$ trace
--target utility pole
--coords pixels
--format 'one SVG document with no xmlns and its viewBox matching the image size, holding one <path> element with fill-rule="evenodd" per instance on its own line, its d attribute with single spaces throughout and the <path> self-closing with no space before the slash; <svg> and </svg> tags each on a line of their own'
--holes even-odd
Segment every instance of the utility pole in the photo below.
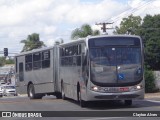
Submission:
<svg viewBox="0 0 160 120">
<path fill-rule="evenodd" d="M 105 34 L 106 32 L 106 30 L 109 29 L 114 29 L 112 28 L 107 28 L 107 25 L 109 24 L 113 24 L 113 22 L 111 23 L 107 23 L 103 22 L 104 23 L 97 23 L 94 25 L 101 25 L 102 26 L 101 29 L 101 31 L 102 29 Z"/>
</svg>

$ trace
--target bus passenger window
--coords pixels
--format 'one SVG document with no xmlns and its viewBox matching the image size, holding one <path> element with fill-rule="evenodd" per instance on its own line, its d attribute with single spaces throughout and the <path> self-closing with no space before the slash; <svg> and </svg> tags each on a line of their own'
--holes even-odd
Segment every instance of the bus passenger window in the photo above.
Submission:
<svg viewBox="0 0 160 120">
<path fill-rule="evenodd" d="M 23 67 L 23 63 L 21 63 L 23 62 L 19 63 L 19 81 L 24 81 L 24 76 Z"/>
</svg>

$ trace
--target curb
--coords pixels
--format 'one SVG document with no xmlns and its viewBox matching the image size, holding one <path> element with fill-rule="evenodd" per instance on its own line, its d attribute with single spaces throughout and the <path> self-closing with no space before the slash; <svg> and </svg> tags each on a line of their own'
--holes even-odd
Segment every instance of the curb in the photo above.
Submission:
<svg viewBox="0 0 160 120">
<path fill-rule="evenodd" d="M 160 92 L 156 92 L 158 93 L 147 93 L 145 94 L 145 98 L 160 98 Z"/>
</svg>

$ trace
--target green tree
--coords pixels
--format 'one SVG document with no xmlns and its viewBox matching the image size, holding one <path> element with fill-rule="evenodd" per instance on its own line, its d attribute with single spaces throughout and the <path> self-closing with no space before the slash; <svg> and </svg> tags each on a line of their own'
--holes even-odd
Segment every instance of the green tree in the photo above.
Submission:
<svg viewBox="0 0 160 120">
<path fill-rule="evenodd" d="M 15 64 L 14 59 L 10 58 L 11 59 L 7 59 L 5 62 L 5 64 L 14 64 L 14 62 Z"/>
<path fill-rule="evenodd" d="M 114 31 L 114 33 L 119 34 L 128 34 L 135 35 L 139 34 L 139 29 L 141 26 L 141 22 L 142 20 L 140 16 L 133 16 L 132 13 L 129 17 L 128 15 L 128 18 L 123 18 L 120 24 L 120 27 L 116 26 L 116 31 Z"/>
<path fill-rule="evenodd" d="M 156 70 L 160 70 L 160 41 L 160 15 L 156 15 L 152 16 L 150 15 L 146 15 L 143 20 L 142 27 L 141 25 L 140 35 L 143 39 L 145 47 L 145 64 L 151 68 L 149 69 Z"/>
<path fill-rule="evenodd" d="M 155 92 L 159 90 L 156 88 L 155 81 L 155 77 L 153 71 L 149 70 L 145 68 L 144 77 L 145 75 L 145 92 L 149 93 L 150 92 Z"/>
<path fill-rule="evenodd" d="M 100 34 L 100 31 L 98 30 L 92 30 L 91 26 L 87 24 L 85 24 L 80 27 L 82 28 L 77 28 L 74 30 L 73 31 L 71 35 L 71 39 L 74 39 L 86 37 L 89 35 L 91 35 L 95 36 Z"/>
<path fill-rule="evenodd" d="M 24 48 L 23 46 L 22 52 L 29 51 L 35 49 L 40 48 L 46 45 L 42 42 L 44 41 L 40 41 L 39 36 L 39 34 L 35 33 L 34 33 L 30 35 L 29 34 L 26 40 L 21 40 L 20 44 L 21 43 L 24 43 Z"/>
<path fill-rule="evenodd" d="M 0 57 L 0 67 L 5 65 L 5 57 Z"/>
</svg>

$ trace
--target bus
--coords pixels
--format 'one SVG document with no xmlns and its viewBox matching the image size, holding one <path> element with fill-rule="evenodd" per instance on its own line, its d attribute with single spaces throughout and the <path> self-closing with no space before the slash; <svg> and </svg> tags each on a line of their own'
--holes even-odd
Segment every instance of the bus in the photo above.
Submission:
<svg viewBox="0 0 160 120">
<path fill-rule="evenodd" d="M 58 98 L 61 98 L 61 94 L 59 93 L 58 82 L 57 74 L 58 66 L 57 62 L 58 60 L 57 47 L 55 46 L 51 46 L 53 47 L 48 47 L 39 49 L 31 50 L 33 51 L 23 52 L 21 53 L 16 55 L 15 57 L 15 61 L 16 81 L 16 89 L 18 94 L 27 94 L 30 99 L 41 99 L 43 96 L 48 95 L 54 95 Z"/>
<path fill-rule="evenodd" d="M 81 107 L 87 106 L 86 102 L 89 101 L 112 100 L 123 100 L 126 105 L 132 105 L 132 100 L 137 99 L 144 99 L 144 85 L 143 50 L 143 46 L 141 38 L 139 36 L 123 35 L 111 35 L 113 36 L 105 35 L 99 36 L 92 36 L 82 39 L 76 40 L 72 42 L 66 43 L 59 46 L 60 55 L 59 76 L 59 88 L 61 88 L 62 99 L 69 98 L 79 101 Z"/>
<path fill-rule="evenodd" d="M 16 84 L 17 93 L 24 94 L 28 94 L 29 99 L 39 99 L 46 95 L 54 95 L 58 98 L 67 99 L 65 98 L 70 98 L 79 102 L 81 107 L 85 107 L 89 101 L 123 100 L 126 105 L 132 105 L 132 101 L 136 99 L 144 99 L 144 73 L 143 46 L 140 36 L 123 35 L 102 35 L 98 36 L 89 36 L 85 38 L 81 38 L 70 42 L 30 51 L 19 54 L 15 56 L 16 66 L 15 65 L 17 79 Z"/>
</svg>

